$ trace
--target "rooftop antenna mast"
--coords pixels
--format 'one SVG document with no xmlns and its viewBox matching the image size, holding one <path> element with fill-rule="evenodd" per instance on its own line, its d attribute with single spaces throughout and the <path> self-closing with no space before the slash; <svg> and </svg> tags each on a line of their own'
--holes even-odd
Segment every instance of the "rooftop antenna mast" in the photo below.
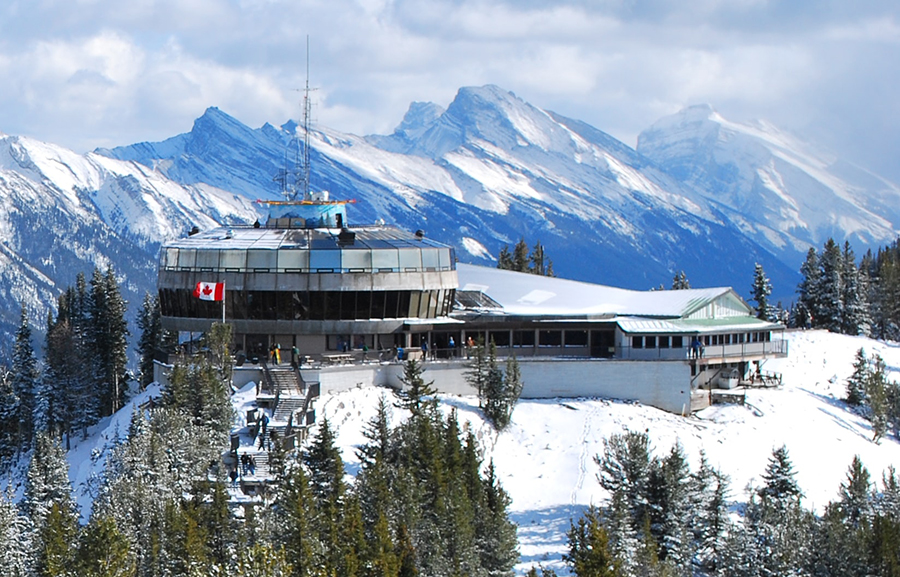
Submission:
<svg viewBox="0 0 900 577">
<path fill-rule="evenodd" d="M 304 137 L 302 154 L 301 183 L 304 201 L 308 201 L 312 200 L 310 190 L 310 133 L 309 126 L 311 109 L 309 79 L 309 36 L 307 35 L 306 42 L 307 46 L 306 55 L 306 80 L 303 101 L 303 120 L 302 118 Z"/>
</svg>

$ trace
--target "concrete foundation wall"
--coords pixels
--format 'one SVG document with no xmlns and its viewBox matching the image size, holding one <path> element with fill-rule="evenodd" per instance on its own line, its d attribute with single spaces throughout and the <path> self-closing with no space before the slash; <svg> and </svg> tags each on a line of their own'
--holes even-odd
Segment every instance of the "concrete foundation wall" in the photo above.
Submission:
<svg viewBox="0 0 900 577">
<path fill-rule="evenodd" d="M 657 362 L 590 360 L 568 360 L 549 359 L 519 362 L 524 386 L 521 398 L 590 397 L 601 397 L 636 401 L 674 413 L 688 414 L 691 406 L 690 368 L 687 364 L 678 362 Z M 322 395 L 372 385 L 400 388 L 403 365 L 398 363 L 332 367 L 315 371 L 303 371 L 304 379 L 320 381 Z M 472 395 L 477 393 L 465 380 L 466 365 L 462 363 L 425 363 L 424 379 L 432 381 L 439 392 L 447 394 Z"/>
<path fill-rule="evenodd" d="M 536 359 L 519 362 L 524 387 L 521 398 L 552 398 L 599 397 L 634 401 L 678 414 L 687 414 L 691 411 L 690 367 L 687 363 L 669 362 L 590 360 Z M 399 363 L 372 363 L 300 370 L 306 382 L 319 382 L 321 395 L 325 395 L 368 386 L 380 386 L 400 388 L 404 365 Z M 477 393 L 465 379 L 468 364 L 461 362 L 426 362 L 423 377 L 428 381 L 434 381 L 435 388 L 441 393 L 459 395 L 473 395 Z M 234 368 L 234 386 L 238 388 L 262 378 L 260 370 L 255 366 Z M 161 383 L 167 383 L 167 366 L 157 363 L 154 367 L 154 378 Z"/>
</svg>

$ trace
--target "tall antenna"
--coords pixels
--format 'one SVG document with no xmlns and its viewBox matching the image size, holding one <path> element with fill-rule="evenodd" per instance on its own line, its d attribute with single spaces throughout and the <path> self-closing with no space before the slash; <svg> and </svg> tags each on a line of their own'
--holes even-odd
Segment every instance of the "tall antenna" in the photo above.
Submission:
<svg viewBox="0 0 900 577">
<path fill-rule="evenodd" d="M 310 89 L 309 84 L 309 35 L 307 35 L 306 42 L 306 80 L 303 101 L 303 120 L 304 142 L 302 154 L 302 163 L 301 180 L 303 195 L 303 200 L 307 201 L 311 200 L 310 189 L 310 150 L 309 146 L 310 140 L 310 135 L 309 124 L 310 120 L 311 104 L 309 96 Z"/>
</svg>

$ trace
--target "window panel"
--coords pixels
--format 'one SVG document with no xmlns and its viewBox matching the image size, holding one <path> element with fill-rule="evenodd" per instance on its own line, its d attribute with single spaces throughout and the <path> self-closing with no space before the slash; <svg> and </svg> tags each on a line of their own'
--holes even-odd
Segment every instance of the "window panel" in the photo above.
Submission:
<svg viewBox="0 0 900 577">
<path fill-rule="evenodd" d="M 341 250 L 314 250 L 309 253 L 310 257 L 310 264 L 309 268 L 314 272 L 321 269 L 330 269 L 336 271 L 341 269 Z"/>
<path fill-rule="evenodd" d="M 309 270 L 309 251 L 303 250 L 287 250 L 283 249 L 278 252 L 277 262 L 279 271 L 292 270 Z"/>
<path fill-rule="evenodd" d="M 341 263 L 343 269 L 359 269 L 367 271 L 371 270 L 372 266 L 372 251 L 360 249 L 354 250 L 350 250 L 346 249 L 341 251 Z"/>
<path fill-rule="evenodd" d="M 399 267 L 401 271 L 408 269 L 413 269 L 417 270 L 421 269 L 421 252 L 417 249 L 402 249 L 398 251 L 399 257 Z"/>
<path fill-rule="evenodd" d="M 196 255 L 196 267 L 200 269 L 218 269 L 219 265 L 219 251 L 215 250 L 197 250 Z"/>
<path fill-rule="evenodd" d="M 260 250 L 247 250 L 247 268 L 251 270 L 258 269 L 269 269 L 273 271 L 277 268 L 277 250 Z"/>
<path fill-rule="evenodd" d="M 372 266 L 374 270 L 385 269 L 399 269 L 399 254 L 397 249 L 380 249 L 372 251 Z"/>
</svg>

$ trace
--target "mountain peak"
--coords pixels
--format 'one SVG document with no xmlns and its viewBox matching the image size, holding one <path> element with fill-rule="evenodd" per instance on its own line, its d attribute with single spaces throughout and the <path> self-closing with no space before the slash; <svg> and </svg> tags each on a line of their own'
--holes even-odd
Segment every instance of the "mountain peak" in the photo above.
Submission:
<svg viewBox="0 0 900 577">
<path fill-rule="evenodd" d="M 441 116 L 446 110 L 440 106 L 431 102 L 420 102 L 416 101 L 411 103 L 402 121 L 396 128 L 393 133 L 406 136 L 411 136 L 423 129 L 426 128 Z"/>
</svg>

